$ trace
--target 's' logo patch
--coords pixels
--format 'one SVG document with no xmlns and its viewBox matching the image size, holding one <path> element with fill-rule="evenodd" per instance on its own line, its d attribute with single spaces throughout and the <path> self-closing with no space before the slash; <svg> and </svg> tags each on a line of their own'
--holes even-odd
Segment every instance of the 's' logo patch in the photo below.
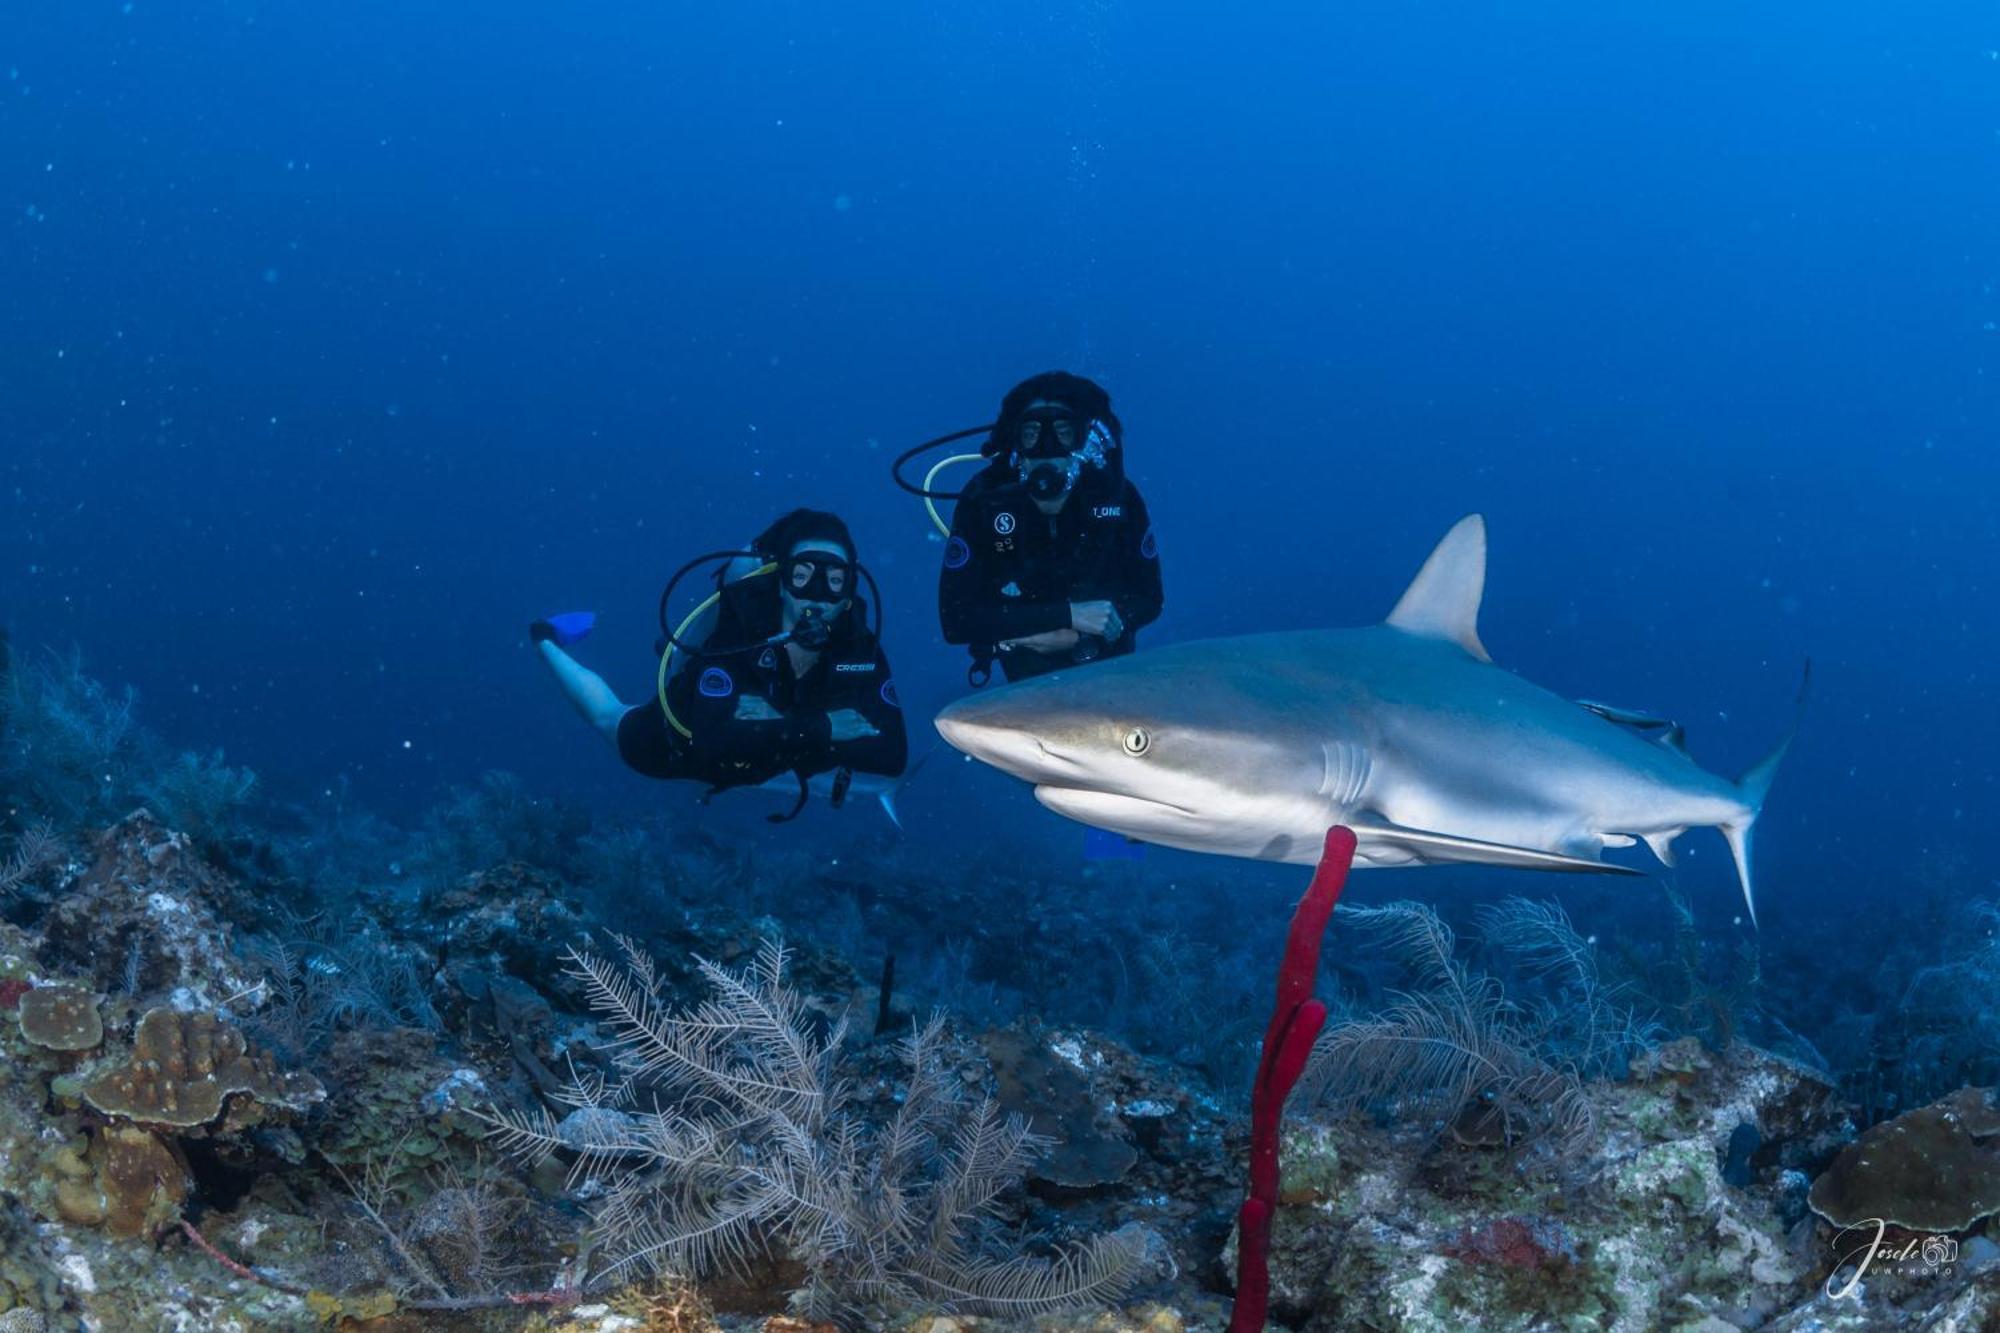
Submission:
<svg viewBox="0 0 2000 1333">
<path fill-rule="evenodd" d="M 1153 530 L 1149 528 L 1145 533 L 1140 544 L 1140 553 L 1142 557 L 1149 560 L 1157 558 L 1158 552 L 1157 541 Z"/>
<path fill-rule="evenodd" d="M 883 702 L 894 708 L 900 708 L 900 700 L 892 678 L 884 680 L 880 689 L 880 696 Z"/>
<path fill-rule="evenodd" d="M 1002 511 L 993 519 L 993 527 L 995 532 L 1004 536 L 1015 532 L 1016 522 L 1015 516 L 1012 512 Z"/>
<path fill-rule="evenodd" d="M 719 667 L 710 667 L 703 672 L 698 681 L 698 689 L 701 695 L 710 698 L 725 698 L 732 694 L 735 688 L 733 679 L 727 671 Z"/>
<path fill-rule="evenodd" d="M 956 570 L 964 567 L 971 559 L 970 547 L 961 537 L 952 536 L 946 546 L 943 559 L 944 567 L 949 570 Z"/>
<path fill-rule="evenodd" d="M 775 648 L 766 648 L 760 655 L 757 663 L 760 669 L 771 670 L 776 666 Z"/>
</svg>

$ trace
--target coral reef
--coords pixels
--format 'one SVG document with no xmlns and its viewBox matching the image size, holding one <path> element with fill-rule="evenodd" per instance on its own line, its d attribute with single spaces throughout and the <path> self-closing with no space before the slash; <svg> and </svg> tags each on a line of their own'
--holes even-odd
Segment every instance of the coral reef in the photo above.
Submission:
<svg viewBox="0 0 2000 1333">
<path fill-rule="evenodd" d="M 26 988 L 16 997 L 17 1021 L 23 1039 L 32 1045 L 55 1051 L 73 1052 L 94 1050 L 103 1042 L 104 1032 L 96 998 L 90 993 L 78 987 L 57 984 Z"/>
<path fill-rule="evenodd" d="M 255 981 L 234 953 L 234 922 L 254 914 L 245 891 L 206 861 L 188 837 L 161 825 L 148 811 L 139 809 L 98 834 L 89 865 L 61 885 L 38 924 L 45 941 L 43 965 L 65 967 L 98 990 L 133 997 L 165 993 L 182 1007 L 219 1007 L 255 989 Z"/>
<path fill-rule="evenodd" d="M 1562 1221 L 1549 1218 L 1528 1218 L 1508 1216 L 1465 1227 L 1439 1250 L 1446 1257 L 1476 1264 L 1495 1264 L 1520 1269 L 1538 1269 L 1575 1264 L 1577 1257 L 1575 1241 Z"/>
<path fill-rule="evenodd" d="M 10 654 L 9 669 L 0 673 L 0 717 L 6 720 L 0 735 L 0 786 L 14 802 L 59 831 L 104 824 L 136 802 L 133 788 L 138 740 L 133 722 L 134 693 L 109 690 L 85 673 L 79 653 L 24 654 L 17 650 Z"/>
<path fill-rule="evenodd" d="M 2000 1211 L 2000 1110 L 1990 1089 L 1966 1088 L 1942 1100 L 1872 1127 L 1845 1148 L 1814 1183 L 1807 1199 L 1814 1211 L 1839 1227 L 1879 1224 L 1920 1232 L 1959 1232 Z"/>
<path fill-rule="evenodd" d="M 0 707 L 0 1328 L 712 1330 L 1057 1333 L 1285 1328 L 1958 1329 L 2000 1325 L 2000 1245 L 1993 1236 L 1993 1035 L 1978 1012 L 2000 971 L 1986 905 L 1940 892 L 1922 936 L 1870 958 L 1700 920 L 1688 893 L 1549 903 L 1467 896 L 1340 910 L 1317 992 L 1304 950 L 1282 947 L 1283 903 L 1206 864 L 1167 883 L 1135 862 L 1051 864 L 982 844 L 952 854 L 864 830 L 827 855 L 810 837 L 730 839 L 695 813 L 611 824 L 496 775 L 399 830 L 334 781 L 296 805 L 216 757 L 176 757 L 67 658 L 16 659 Z M 1269 1215 L 1267 1307 L 1231 1269 L 1257 1267 L 1249 1201 Z M 1288 1106 L 1290 1063 L 1318 1005 L 1330 1012 Z M 1261 1063 L 1255 1041 L 1278 957 L 1285 978 Z"/>
<path fill-rule="evenodd" d="M 57 862 L 63 854 L 63 847 L 50 822 L 42 821 L 30 825 L 16 837 L 12 848 L 4 859 L 0 859 L 0 897 L 15 891 L 43 870 Z"/>
<path fill-rule="evenodd" d="M 183 1013 L 167 1008 L 154 1008 L 140 1019 L 126 1063 L 104 1069 L 82 1086 L 82 1096 L 91 1106 L 110 1117 L 173 1130 L 199 1129 L 227 1119 L 229 1130 L 242 1128 L 269 1109 L 302 1110 L 323 1098 L 323 1090 L 309 1074 L 279 1072 L 272 1057 L 251 1049 L 238 1031 L 205 1012 Z"/>
<path fill-rule="evenodd" d="M 981 1222 L 1000 1193 L 1018 1181 L 1037 1145 L 1024 1120 L 1003 1115 L 991 1100 L 967 1101 L 946 1064 L 946 1035 L 941 1018 L 920 1026 L 900 1044 L 906 1079 L 894 1114 L 878 1128 L 856 1113 L 839 1062 L 845 1024 L 818 1025 L 786 975 L 786 950 L 768 941 L 740 972 L 699 960 L 711 996 L 691 1011 L 668 1008 L 655 964 L 632 941 L 622 941 L 622 964 L 584 953 L 572 956 L 572 973 L 614 1032 L 620 1055 L 618 1082 L 579 1079 L 564 1100 L 588 1114 L 495 1117 L 502 1143 L 536 1161 L 559 1151 L 575 1155 L 570 1180 L 599 1186 L 596 1222 L 612 1255 L 606 1275 L 637 1271 L 700 1279 L 771 1244 L 805 1272 L 793 1305 L 810 1316 L 851 1318 L 902 1305 L 1029 1313 L 1114 1301 L 1138 1277 L 1148 1238 L 1133 1229 L 1086 1239 L 1044 1260 L 996 1254 Z M 653 1108 L 635 1113 L 615 1109 L 632 1102 Z"/>
<path fill-rule="evenodd" d="M 1123 1179 L 1139 1160 L 1123 1120 L 1108 1105 L 1092 1096 L 1091 1082 L 1083 1064 L 1081 1045 L 1058 1038 L 1040 1039 L 1030 1030 L 1010 1029 L 988 1033 L 981 1042 L 994 1070 L 996 1104 L 1008 1115 L 1018 1118 L 1044 1147 L 1025 1168 L 1029 1181 L 1056 1190 L 1085 1191 L 1110 1186 Z"/>
<path fill-rule="evenodd" d="M 103 1225 L 112 1236 L 131 1238 L 149 1236 L 176 1220 L 190 1190 L 189 1171 L 183 1159 L 158 1135 L 136 1126 L 113 1124 L 93 1132 L 87 1157 L 88 1174 L 78 1173 L 57 1184 L 57 1209 L 66 1221 L 87 1225 Z M 66 1164 L 58 1158 L 59 1171 Z"/>
<path fill-rule="evenodd" d="M 1951 951 L 1942 959 L 1920 962 L 1899 985 L 1884 979 L 1883 988 L 1892 992 L 1867 1013 L 1848 1014 L 1838 1045 L 1845 1076 L 1873 1119 L 1921 1106 L 1961 1087 L 2000 1082 L 2000 1035 L 1990 1017 L 2000 1005 L 2000 904 L 1985 898 L 1965 903 L 1963 919 L 1940 928 L 1936 933 Z"/>
<path fill-rule="evenodd" d="M 1284 1144 L 1288 1189 L 1273 1221 L 1272 1312 L 1296 1328 L 1526 1328 L 1557 1324 L 1639 1330 L 1661 1327 L 1670 1319 L 1730 1318 L 1754 1309 L 1766 1317 L 1810 1297 L 1812 1264 L 1797 1254 L 1775 1201 L 1765 1190 L 1734 1190 L 1721 1179 L 1722 1150 L 1733 1127 L 1746 1118 L 1763 1125 L 1770 1155 L 1759 1181 L 1777 1178 L 1788 1153 L 1810 1153 L 1838 1127 L 1839 1109 L 1825 1083 L 1795 1065 L 1741 1047 L 1724 1060 L 1691 1045 L 1636 1062 L 1630 1081 L 1587 1086 L 1600 1149 L 1563 1176 L 1509 1169 L 1504 1151 L 1438 1142 L 1347 1118 L 1293 1129 Z"/>
<path fill-rule="evenodd" d="M 198 842 L 216 841 L 232 832 L 232 819 L 257 788 L 257 776 L 247 768 L 229 767 L 221 750 L 208 753 L 185 752 L 141 783 L 137 795 L 170 826 Z"/>
<path fill-rule="evenodd" d="M 1380 1015 L 1350 1017 L 1329 1026 L 1314 1046 L 1302 1081 L 1301 1100 L 1343 1112 L 1375 1107 L 1403 1118 L 1429 1119 L 1440 1132 L 1452 1126 L 1531 1144 L 1558 1158 L 1579 1157 L 1596 1144 L 1598 1125 L 1579 1072 L 1580 1064 L 1604 1064 L 1625 1023 L 1607 1021 L 1600 997 L 1585 996 L 1580 1024 L 1561 1001 L 1533 1008 L 1513 1001 L 1493 976 L 1476 973 L 1456 958 L 1454 934 L 1432 908 L 1403 902 L 1382 907 L 1349 909 L 1341 924 L 1402 960 L 1415 979 L 1414 989 L 1400 992 Z M 1549 935 L 1527 932 L 1518 914 L 1502 917 L 1501 943 L 1537 950 Z M 1560 1036 L 1581 1025 L 1586 1046 L 1566 1049 Z"/>
</svg>

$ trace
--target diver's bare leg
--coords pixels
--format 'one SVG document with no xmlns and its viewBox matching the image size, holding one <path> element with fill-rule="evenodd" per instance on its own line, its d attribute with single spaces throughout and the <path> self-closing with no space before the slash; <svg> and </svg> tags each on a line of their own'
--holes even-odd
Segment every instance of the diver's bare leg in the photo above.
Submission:
<svg viewBox="0 0 2000 1333">
<path fill-rule="evenodd" d="M 580 664 L 554 643 L 546 640 L 537 644 L 540 655 L 555 677 L 565 697 L 587 722 L 615 746 L 618 725 L 627 709 L 600 676 Z"/>
</svg>

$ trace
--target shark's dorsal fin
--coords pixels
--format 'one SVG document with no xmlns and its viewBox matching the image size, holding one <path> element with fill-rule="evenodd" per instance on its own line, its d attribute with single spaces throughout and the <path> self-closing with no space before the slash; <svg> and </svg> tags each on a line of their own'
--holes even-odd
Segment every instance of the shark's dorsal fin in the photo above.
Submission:
<svg viewBox="0 0 2000 1333">
<path fill-rule="evenodd" d="M 1483 517 L 1475 513 L 1460 520 L 1437 545 L 1386 620 L 1388 625 L 1412 634 L 1451 641 L 1482 662 L 1492 661 L 1478 636 L 1477 621 L 1483 592 L 1486 564 L 1486 537 Z"/>
</svg>

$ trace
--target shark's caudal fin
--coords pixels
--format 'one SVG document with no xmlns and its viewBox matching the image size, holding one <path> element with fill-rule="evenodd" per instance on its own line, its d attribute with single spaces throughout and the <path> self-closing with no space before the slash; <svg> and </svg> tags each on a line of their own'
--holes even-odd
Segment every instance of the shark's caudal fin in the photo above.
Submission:
<svg viewBox="0 0 2000 1333">
<path fill-rule="evenodd" d="M 905 831 L 896 804 L 906 785 L 921 769 L 930 757 L 932 750 L 927 748 L 905 771 L 899 778 L 878 793 L 877 799 L 885 814 L 899 832 Z"/>
<path fill-rule="evenodd" d="M 1451 641 L 1482 662 L 1491 660 L 1478 635 L 1477 622 L 1483 594 L 1486 566 L 1486 535 L 1483 517 L 1475 513 L 1460 520 L 1437 545 L 1386 620 L 1388 625 L 1412 634 Z"/>
<path fill-rule="evenodd" d="M 1754 826 L 1774 777 L 1795 738 L 1804 714 L 1811 678 L 1811 665 L 1809 660 L 1805 667 L 1791 724 L 1785 736 L 1771 753 L 1748 770 L 1737 782 L 1738 792 L 1749 813 L 1740 820 L 1722 825 L 1722 830 L 1731 849 L 1748 913 L 1753 927 L 1757 923 L 1751 863 Z"/>
</svg>

